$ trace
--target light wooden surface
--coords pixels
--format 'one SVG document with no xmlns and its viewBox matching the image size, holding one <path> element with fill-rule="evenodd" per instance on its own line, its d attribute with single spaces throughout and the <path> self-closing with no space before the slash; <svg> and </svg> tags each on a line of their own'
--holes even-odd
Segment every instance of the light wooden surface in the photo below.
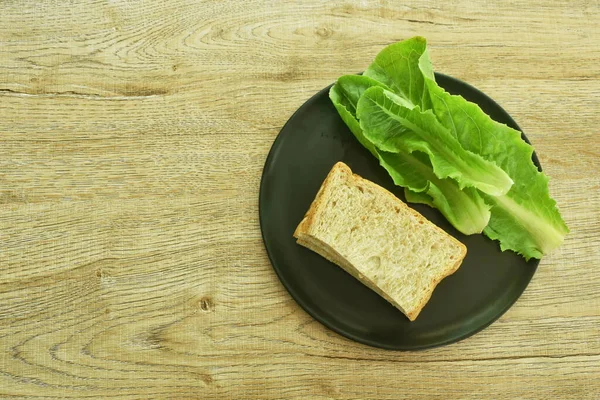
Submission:
<svg viewBox="0 0 600 400">
<path fill-rule="evenodd" d="M 363 399 L 514 399 L 600 399 L 600 26 L 599 1 L 358 1 L 203 1 L 198 0 L 96 1 L 2 1 L 0 10 L 0 397 L 42 398 Z M 289 297 L 270 266 L 261 240 L 258 218 L 258 187 L 265 158 L 282 125 L 305 100 L 342 74 L 362 71 L 384 45 L 419 34 L 428 38 L 435 69 L 472 83 L 498 101 L 519 123 L 533 143 L 551 183 L 550 188 L 572 232 L 562 247 L 544 259 L 525 294 L 501 319 L 477 335 L 454 345 L 415 353 L 389 352 L 348 341 L 315 322 Z"/>
</svg>

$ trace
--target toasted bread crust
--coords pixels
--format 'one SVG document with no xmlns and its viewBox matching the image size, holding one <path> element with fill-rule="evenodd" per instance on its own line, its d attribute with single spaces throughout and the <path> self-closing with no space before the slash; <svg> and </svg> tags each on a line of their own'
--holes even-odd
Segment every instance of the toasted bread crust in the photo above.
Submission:
<svg viewBox="0 0 600 400">
<path fill-rule="evenodd" d="M 337 162 L 332 168 L 326 177 L 304 217 L 297 227 L 293 235 L 296 239 L 301 234 L 309 232 L 311 226 L 313 225 L 316 213 L 323 203 L 323 195 L 335 176 L 339 172 L 351 176 L 352 172 L 348 166 L 342 162 Z"/>
<path fill-rule="evenodd" d="M 414 311 L 407 314 L 407 317 L 412 321 L 414 321 L 428 302 L 432 296 L 433 292 L 437 286 L 442 280 L 448 276 L 453 274 L 460 266 L 467 252 L 466 247 L 461 242 L 461 253 L 455 263 L 436 279 L 432 282 L 427 292 L 428 295 L 424 298 Z"/>
</svg>

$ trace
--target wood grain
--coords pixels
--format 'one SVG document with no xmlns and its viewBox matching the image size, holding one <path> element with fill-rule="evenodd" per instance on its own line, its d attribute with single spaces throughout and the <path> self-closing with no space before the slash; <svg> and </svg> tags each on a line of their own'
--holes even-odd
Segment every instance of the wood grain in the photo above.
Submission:
<svg viewBox="0 0 600 400">
<path fill-rule="evenodd" d="M 431 1 L 294 2 L 151 0 L 94 2 L 8 1 L 0 3 L 0 393 L 1 398 L 401 399 L 514 399 L 600 399 L 600 135 L 599 3 L 595 1 Z M 571 230 L 563 246 L 545 258 L 526 292 L 501 319 L 477 335 L 451 346 L 413 353 L 390 352 L 359 345 L 329 331 L 301 310 L 279 283 L 264 252 L 258 222 L 258 189 L 264 160 L 281 126 L 306 99 L 344 73 L 361 72 L 384 45 L 418 34 L 428 38 L 435 69 L 472 83 L 498 101 L 517 121 L 530 138 L 551 181 L 550 188 Z"/>
</svg>

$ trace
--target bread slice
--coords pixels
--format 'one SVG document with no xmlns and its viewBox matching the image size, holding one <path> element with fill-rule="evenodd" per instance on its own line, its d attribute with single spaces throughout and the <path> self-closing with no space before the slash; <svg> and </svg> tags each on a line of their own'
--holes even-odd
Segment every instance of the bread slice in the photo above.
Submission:
<svg viewBox="0 0 600 400">
<path fill-rule="evenodd" d="M 349 167 L 341 162 L 337 162 L 324 181 L 307 213 L 294 232 L 298 243 L 314 251 L 342 268 L 383 297 L 405 314 L 413 322 L 430 298 L 433 291 L 440 281 L 457 270 L 466 254 L 466 246 L 429 221 L 385 189 L 353 173 Z"/>
</svg>

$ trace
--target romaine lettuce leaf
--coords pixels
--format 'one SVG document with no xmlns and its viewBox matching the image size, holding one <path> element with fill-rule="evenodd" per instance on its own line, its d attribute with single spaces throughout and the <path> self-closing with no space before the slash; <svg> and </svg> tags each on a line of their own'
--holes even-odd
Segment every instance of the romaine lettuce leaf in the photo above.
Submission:
<svg viewBox="0 0 600 400">
<path fill-rule="evenodd" d="M 514 183 L 508 193 L 500 197 L 482 195 L 492 208 L 490 222 L 484 233 L 493 239 L 499 240 L 502 250 L 511 249 L 527 258 L 538 258 L 559 246 L 569 231 L 548 191 L 548 178 L 536 168 L 532 161 L 533 148 L 521 139 L 521 133 L 505 125 L 495 122 L 476 105 L 459 96 L 450 95 L 435 82 L 424 38 L 416 37 L 387 47 L 378 54 L 374 62 L 363 74 L 367 77 L 383 83 L 406 102 L 433 112 L 441 124 L 457 138 L 463 148 L 495 163 L 511 177 Z"/>
<path fill-rule="evenodd" d="M 485 193 L 496 196 L 504 194 L 509 190 L 513 182 L 504 171 L 491 162 L 485 160 L 479 156 L 464 149 L 453 134 L 439 123 L 435 115 L 429 110 L 422 112 L 419 106 L 410 109 L 410 104 L 395 101 L 396 96 L 381 87 L 375 86 L 365 91 L 360 97 L 356 113 L 365 138 L 381 150 L 394 153 L 401 151 L 408 153 L 419 151 L 428 154 L 435 174 L 438 178 L 454 178 L 462 189 L 466 187 L 474 187 Z"/>
<path fill-rule="evenodd" d="M 369 141 L 365 137 L 355 114 L 359 97 L 371 86 L 384 86 L 364 76 L 347 76 L 339 79 L 337 83 L 332 87 L 329 94 L 333 104 L 348 127 L 360 143 L 379 159 L 380 165 L 386 169 L 396 184 L 405 188 L 405 193 L 408 201 L 422 203 L 438 208 L 452 225 L 464 234 L 481 233 L 488 223 L 490 216 L 490 208 L 475 189 L 469 188 L 461 190 L 456 181 L 449 179 L 439 179 L 435 174 L 427 156 L 417 151 L 410 153 L 402 151 L 391 153 L 379 150 Z"/>
<path fill-rule="evenodd" d="M 364 76 L 356 75 L 347 75 L 339 78 L 335 85 L 331 87 L 329 94 L 331 101 L 343 120 L 360 143 L 372 153 L 375 157 L 379 158 L 378 154 L 373 144 L 365 138 L 362 130 L 356 116 L 356 110 L 358 101 L 363 92 L 373 86 L 381 86 L 385 87 L 385 85 Z"/>
<path fill-rule="evenodd" d="M 391 45 L 382 50 L 376 57 L 374 61 L 364 73 L 365 76 L 381 83 L 397 94 L 416 106 L 424 110 L 431 108 L 430 100 L 425 86 L 427 83 L 426 79 L 434 80 L 434 75 L 429 57 L 427 56 L 426 39 L 417 37 L 412 39 L 402 41 Z"/>
</svg>

